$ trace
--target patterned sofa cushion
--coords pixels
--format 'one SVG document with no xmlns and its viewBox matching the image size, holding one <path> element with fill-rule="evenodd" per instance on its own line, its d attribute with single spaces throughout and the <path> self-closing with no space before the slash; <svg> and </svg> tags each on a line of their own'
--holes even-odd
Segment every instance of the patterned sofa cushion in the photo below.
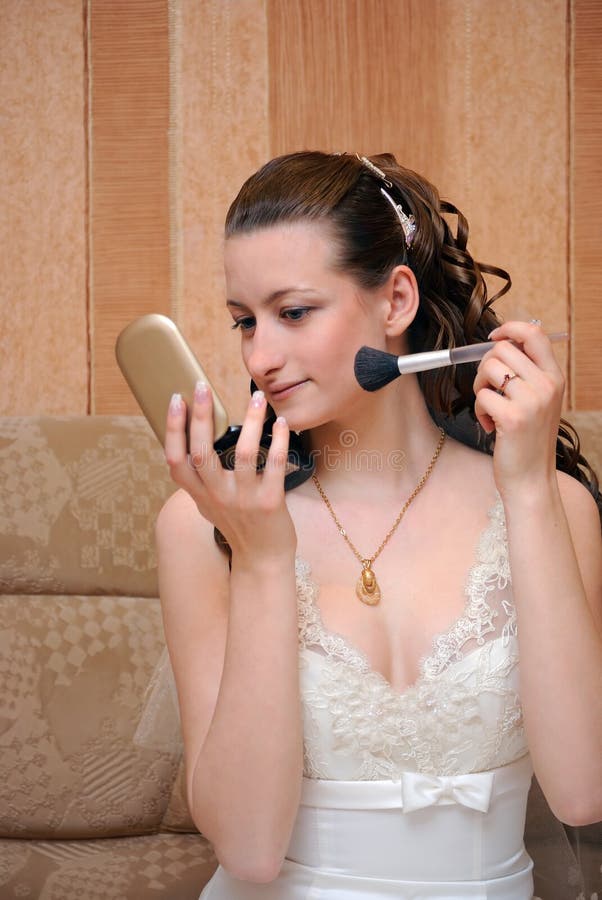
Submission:
<svg viewBox="0 0 602 900">
<path fill-rule="evenodd" d="M 0 837 L 73 838 L 151 833 L 158 830 L 169 803 L 179 760 L 167 753 L 137 747 L 132 740 L 140 714 L 143 694 L 163 645 L 160 609 L 156 599 L 125 597 L 42 595 L 14 595 L 1 597 L 0 632 Z"/>
<path fill-rule="evenodd" d="M 195 900 L 217 864 L 210 844 L 196 832 L 187 808 L 179 749 L 143 747 L 133 740 L 152 673 L 165 645 L 157 589 L 154 525 L 157 513 L 175 487 L 169 477 L 162 450 L 144 418 L 123 416 L 37 416 L 0 418 L 0 784 L 0 897 L 92 900 L 136 900 L 148 896 L 173 900 Z"/>
<path fill-rule="evenodd" d="M 148 900 L 197 900 L 202 888 L 214 872 L 217 865 L 210 846 L 199 834 L 159 834 L 150 836 L 96 840 L 50 841 L 0 840 L 0 899 L 7 900 L 17 898 L 28 900 Z"/>
<path fill-rule="evenodd" d="M 113 416 L 9 417 L 0 420 L 0 497 L 3 503 L 0 524 L 0 592 L 13 594 L 30 593 L 97 594 L 157 597 L 156 564 L 153 531 L 156 514 L 175 486 L 170 480 L 161 447 L 143 417 Z"/>
</svg>

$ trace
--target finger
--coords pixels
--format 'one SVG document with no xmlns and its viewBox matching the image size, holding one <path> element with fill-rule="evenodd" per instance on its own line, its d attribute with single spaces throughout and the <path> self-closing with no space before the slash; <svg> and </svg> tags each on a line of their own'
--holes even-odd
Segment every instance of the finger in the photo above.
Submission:
<svg viewBox="0 0 602 900">
<path fill-rule="evenodd" d="M 186 417 L 186 405 L 180 393 L 174 393 L 171 398 L 166 417 L 166 427 L 164 449 L 167 462 L 170 468 L 185 463 L 187 454 L 185 429 Z"/>
<path fill-rule="evenodd" d="M 564 376 L 554 359 L 554 369 L 542 369 L 518 347 L 506 340 L 501 340 L 499 345 L 489 352 L 487 361 L 483 360 L 475 382 L 477 390 L 488 385 L 484 377 L 490 369 L 490 359 L 495 358 L 505 364 L 510 374 L 515 373 L 520 377 L 522 383 L 518 395 L 524 398 L 530 397 L 535 406 L 542 404 L 557 403 L 562 398 L 565 384 Z M 517 385 L 514 381 L 513 395 L 517 397 Z M 495 388 L 501 387 L 501 383 L 494 383 Z"/>
<path fill-rule="evenodd" d="M 205 381 L 198 381 L 195 387 L 190 423 L 190 465 L 204 482 L 209 483 L 221 474 L 221 466 L 218 456 L 213 447 L 214 437 L 213 412 L 213 401 L 211 388 Z"/>
<path fill-rule="evenodd" d="M 525 322 L 514 320 L 505 323 L 491 332 L 488 338 L 496 341 L 505 339 L 514 341 L 520 345 L 527 357 L 533 361 L 536 366 L 545 371 L 554 372 L 559 368 L 555 357 L 551 343 L 540 325 L 533 322 Z"/>
<path fill-rule="evenodd" d="M 507 373 L 510 377 L 517 375 L 524 383 L 534 383 L 542 375 L 536 365 L 519 350 L 507 341 L 502 341 L 499 346 L 490 351 L 480 362 L 473 384 L 475 394 L 483 388 L 490 387 L 497 391 L 501 386 Z"/>
<path fill-rule="evenodd" d="M 488 361 L 479 374 L 479 382 L 477 385 L 475 380 L 476 387 L 475 394 L 485 388 L 494 391 L 502 396 L 507 396 L 508 391 L 510 396 L 516 396 L 516 389 L 519 384 L 524 386 L 526 383 L 520 375 L 514 371 L 511 367 L 501 360 L 494 357 Z"/>
<path fill-rule="evenodd" d="M 478 393 L 476 397 L 474 409 L 475 415 L 480 424 L 487 433 L 491 433 L 498 427 L 503 415 L 508 413 L 508 400 L 494 390 L 487 388 L 483 388 Z"/>
<path fill-rule="evenodd" d="M 486 354 L 480 362 L 474 384 L 475 393 L 482 388 L 490 386 L 497 388 L 501 386 L 501 382 L 506 372 L 517 375 L 526 383 L 537 384 L 541 376 L 541 371 L 533 361 L 518 347 L 506 340 L 500 340 L 497 345 Z M 501 378 L 498 378 L 500 366 L 504 369 L 501 374 Z"/>
<path fill-rule="evenodd" d="M 290 431 L 285 418 L 281 416 L 276 419 L 272 428 L 272 439 L 267 458 L 263 478 L 267 490 L 274 489 L 280 491 L 284 491 L 284 478 L 287 469 Z"/>
<path fill-rule="evenodd" d="M 265 397 L 263 391 L 255 391 L 251 397 L 247 411 L 235 449 L 235 473 L 241 477 L 255 478 L 260 457 L 260 440 L 265 419 L 266 405 Z"/>
<path fill-rule="evenodd" d="M 164 449 L 167 463 L 169 467 L 171 476 L 175 482 L 191 492 L 198 484 L 198 480 L 191 468 L 186 443 L 186 422 L 187 412 L 186 403 L 178 392 L 172 396 L 167 414 L 165 445 Z"/>
</svg>

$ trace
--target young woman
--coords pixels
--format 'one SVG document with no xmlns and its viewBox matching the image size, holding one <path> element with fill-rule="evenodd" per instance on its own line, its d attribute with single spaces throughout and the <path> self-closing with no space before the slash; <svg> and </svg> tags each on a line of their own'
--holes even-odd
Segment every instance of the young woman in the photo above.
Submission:
<svg viewBox="0 0 602 900">
<path fill-rule="evenodd" d="M 595 476 L 584 473 L 577 450 L 558 438 L 564 380 L 541 324 L 512 321 L 498 327 L 482 275 L 506 273 L 474 262 L 466 248 L 467 223 L 428 183 L 387 155 L 365 158 L 306 152 L 274 159 L 246 182 L 227 214 L 225 252 L 228 309 L 241 336 L 243 361 L 256 385 L 236 448 L 235 470 L 224 470 L 213 448 L 211 394 L 199 384 L 192 412 L 190 456 L 186 452 L 184 403 L 175 395 L 168 416 L 166 457 L 178 490 L 162 510 L 157 527 L 160 586 L 167 640 L 178 692 L 184 741 L 189 805 L 196 824 L 213 844 L 220 866 L 201 896 L 205 900 L 385 898 L 531 900 L 533 866 L 522 844 L 526 799 L 534 769 L 552 810 L 563 823 L 584 824 L 602 819 L 602 546 Z M 479 363 L 402 376 L 374 393 L 363 389 L 354 376 L 354 355 L 365 345 L 397 355 L 488 340 L 491 330 L 495 346 Z M 314 476 L 287 493 L 283 487 L 290 433 L 298 432 L 316 462 Z M 258 447 L 268 404 L 277 415 L 265 470 L 256 472 Z M 466 411 L 473 414 L 475 446 L 446 434 Z M 229 554 L 214 539 L 214 526 L 225 539 Z"/>
</svg>

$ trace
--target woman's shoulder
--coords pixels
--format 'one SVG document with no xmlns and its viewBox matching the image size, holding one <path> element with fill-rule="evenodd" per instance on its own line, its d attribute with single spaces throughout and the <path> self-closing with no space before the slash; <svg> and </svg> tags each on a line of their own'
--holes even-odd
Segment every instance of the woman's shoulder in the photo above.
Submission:
<svg viewBox="0 0 602 900">
<path fill-rule="evenodd" d="M 481 492 L 497 492 L 495 481 L 492 455 L 448 436 L 447 441 L 449 452 L 449 472 L 455 472 L 458 479 L 451 479 L 461 488 L 465 488 L 467 483 Z M 576 478 L 558 469 L 556 473 L 558 489 L 563 505 L 568 516 L 588 520 L 590 524 L 599 522 L 599 515 L 596 501 L 588 488 Z"/>
<path fill-rule="evenodd" d="M 179 488 L 166 500 L 157 517 L 155 528 L 155 539 L 157 548 L 159 568 L 164 569 L 168 568 L 177 570 L 183 564 L 187 570 L 194 566 L 200 569 L 214 563 L 220 570 L 228 572 L 227 559 L 214 540 L 214 525 L 202 515 L 193 499 L 187 491 Z"/>
<path fill-rule="evenodd" d="M 598 506 L 593 494 L 583 483 L 573 476 L 563 471 L 557 471 L 558 488 L 565 510 L 569 516 L 584 517 L 597 524 L 599 517 Z"/>
<path fill-rule="evenodd" d="M 181 534 L 187 534 L 192 531 L 195 535 L 206 531 L 213 526 L 201 514 L 194 500 L 186 490 L 179 488 L 167 498 L 159 512 L 156 522 L 156 531 L 162 535 L 170 535 L 176 530 Z"/>
</svg>

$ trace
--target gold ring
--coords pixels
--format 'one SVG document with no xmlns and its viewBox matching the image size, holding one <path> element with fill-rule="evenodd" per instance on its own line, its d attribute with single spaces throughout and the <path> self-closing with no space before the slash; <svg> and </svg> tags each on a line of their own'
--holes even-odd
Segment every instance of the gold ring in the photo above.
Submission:
<svg viewBox="0 0 602 900">
<path fill-rule="evenodd" d="M 511 373 L 507 372 L 504 377 L 503 381 L 501 385 L 497 390 L 498 394 L 504 396 L 508 383 L 514 378 L 518 377 L 516 373 Z"/>
</svg>

